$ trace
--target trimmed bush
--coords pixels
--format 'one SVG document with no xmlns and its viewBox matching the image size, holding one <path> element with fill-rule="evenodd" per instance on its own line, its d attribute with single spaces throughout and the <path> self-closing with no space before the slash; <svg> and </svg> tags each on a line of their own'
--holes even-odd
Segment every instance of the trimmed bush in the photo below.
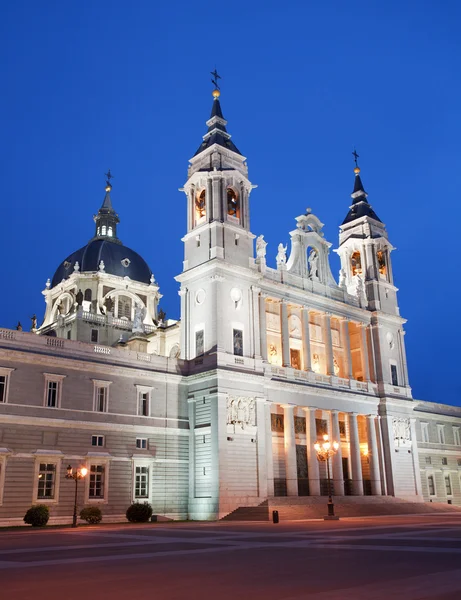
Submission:
<svg viewBox="0 0 461 600">
<path fill-rule="evenodd" d="M 99 507 L 95 506 L 84 507 L 80 512 L 80 519 L 87 521 L 87 523 L 92 524 L 99 524 L 102 520 L 102 513 Z"/>
<path fill-rule="evenodd" d="M 153 511 L 152 506 L 147 502 L 142 503 L 136 502 L 129 506 L 126 512 L 126 517 L 128 521 L 133 522 L 147 522 L 151 518 Z"/>
<path fill-rule="evenodd" d="M 25 523 L 33 526 L 34 527 L 41 527 L 46 526 L 49 519 L 49 510 L 48 506 L 41 504 L 36 505 L 28 509 L 23 519 Z"/>
</svg>

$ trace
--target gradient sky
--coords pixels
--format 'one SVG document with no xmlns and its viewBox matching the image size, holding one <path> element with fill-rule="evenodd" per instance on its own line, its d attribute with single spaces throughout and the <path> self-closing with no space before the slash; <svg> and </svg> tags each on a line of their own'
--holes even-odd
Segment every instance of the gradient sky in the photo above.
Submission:
<svg viewBox="0 0 461 600">
<path fill-rule="evenodd" d="M 161 287 L 163 308 L 170 318 L 179 318 L 178 284 L 172 278 L 181 271 L 186 217 L 185 195 L 177 191 L 186 181 L 187 162 L 200 144 L 212 103 L 210 72 L 216 65 L 222 76 L 222 108 L 235 143 L 248 160 L 250 180 L 259 186 L 251 195 L 251 229 L 268 240 L 268 263 L 274 267 L 277 243 L 287 242 L 296 217 L 309 206 L 325 224 L 326 238 L 337 248 L 338 228 L 348 209 L 353 183 L 352 149 L 357 146 L 364 185 L 375 211 L 386 224 L 394 247 L 393 268 L 402 315 L 408 319 L 406 341 L 411 384 L 415 398 L 461 405 L 460 347 L 458 246 L 461 190 L 461 4 L 459 0 L 349 1 L 340 0 L 195 2 L 57 0 L 0 2 L 0 200 L 2 208 L 0 326 L 13 328 L 19 319 L 28 330 L 32 313 L 44 316 L 43 287 L 61 262 L 94 235 L 93 219 L 104 198 L 104 174 L 110 166 L 114 175 L 112 201 L 120 216 L 119 237 L 148 261 Z M 335 277 L 340 266 L 334 253 L 330 258 Z"/>
</svg>

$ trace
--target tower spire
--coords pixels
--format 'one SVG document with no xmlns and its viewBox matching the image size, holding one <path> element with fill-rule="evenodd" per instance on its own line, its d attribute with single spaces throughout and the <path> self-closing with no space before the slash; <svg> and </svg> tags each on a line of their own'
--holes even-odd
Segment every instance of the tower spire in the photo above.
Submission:
<svg viewBox="0 0 461 600">
<path fill-rule="evenodd" d="M 344 224 L 365 216 L 372 218 L 380 222 L 379 218 L 373 210 L 367 199 L 368 195 L 365 190 L 360 176 L 361 170 L 358 165 L 358 160 L 359 156 L 355 149 L 352 153 L 355 165 L 354 170 L 354 175 L 355 173 L 353 191 L 351 195 L 352 200 L 352 204 L 348 213 L 343 223 Z"/>
<path fill-rule="evenodd" d="M 106 177 L 105 196 L 102 205 L 94 219 L 96 226 L 95 234 L 93 239 L 102 239 L 121 244 L 121 242 L 117 237 L 117 233 L 116 231 L 117 225 L 120 221 L 118 215 L 113 208 L 110 194 L 112 189 L 111 179 L 113 179 L 110 169 L 105 175 Z"/>
</svg>

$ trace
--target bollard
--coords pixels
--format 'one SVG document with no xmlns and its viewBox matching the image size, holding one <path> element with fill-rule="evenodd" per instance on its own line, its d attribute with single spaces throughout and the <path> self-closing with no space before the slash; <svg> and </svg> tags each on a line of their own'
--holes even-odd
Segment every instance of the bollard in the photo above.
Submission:
<svg viewBox="0 0 461 600">
<path fill-rule="evenodd" d="M 274 524 L 280 523 L 279 522 L 279 514 L 277 510 L 273 510 L 272 513 L 272 519 Z"/>
</svg>

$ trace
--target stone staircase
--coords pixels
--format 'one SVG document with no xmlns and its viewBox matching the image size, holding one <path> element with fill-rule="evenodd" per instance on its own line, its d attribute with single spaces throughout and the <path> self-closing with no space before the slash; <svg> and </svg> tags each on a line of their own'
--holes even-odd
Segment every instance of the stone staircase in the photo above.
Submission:
<svg viewBox="0 0 461 600">
<path fill-rule="evenodd" d="M 347 517 L 413 515 L 420 514 L 461 513 L 461 507 L 442 503 L 432 503 L 416 502 L 390 496 L 342 496 L 333 498 L 336 516 Z M 278 510 L 280 521 L 311 519 L 321 519 L 327 514 L 327 496 L 309 496 L 307 497 L 277 497 L 268 499 L 257 506 L 249 507 L 240 507 L 223 517 L 223 521 L 268 521 L 272 519 L 272 510 Z"/>
</svg>

